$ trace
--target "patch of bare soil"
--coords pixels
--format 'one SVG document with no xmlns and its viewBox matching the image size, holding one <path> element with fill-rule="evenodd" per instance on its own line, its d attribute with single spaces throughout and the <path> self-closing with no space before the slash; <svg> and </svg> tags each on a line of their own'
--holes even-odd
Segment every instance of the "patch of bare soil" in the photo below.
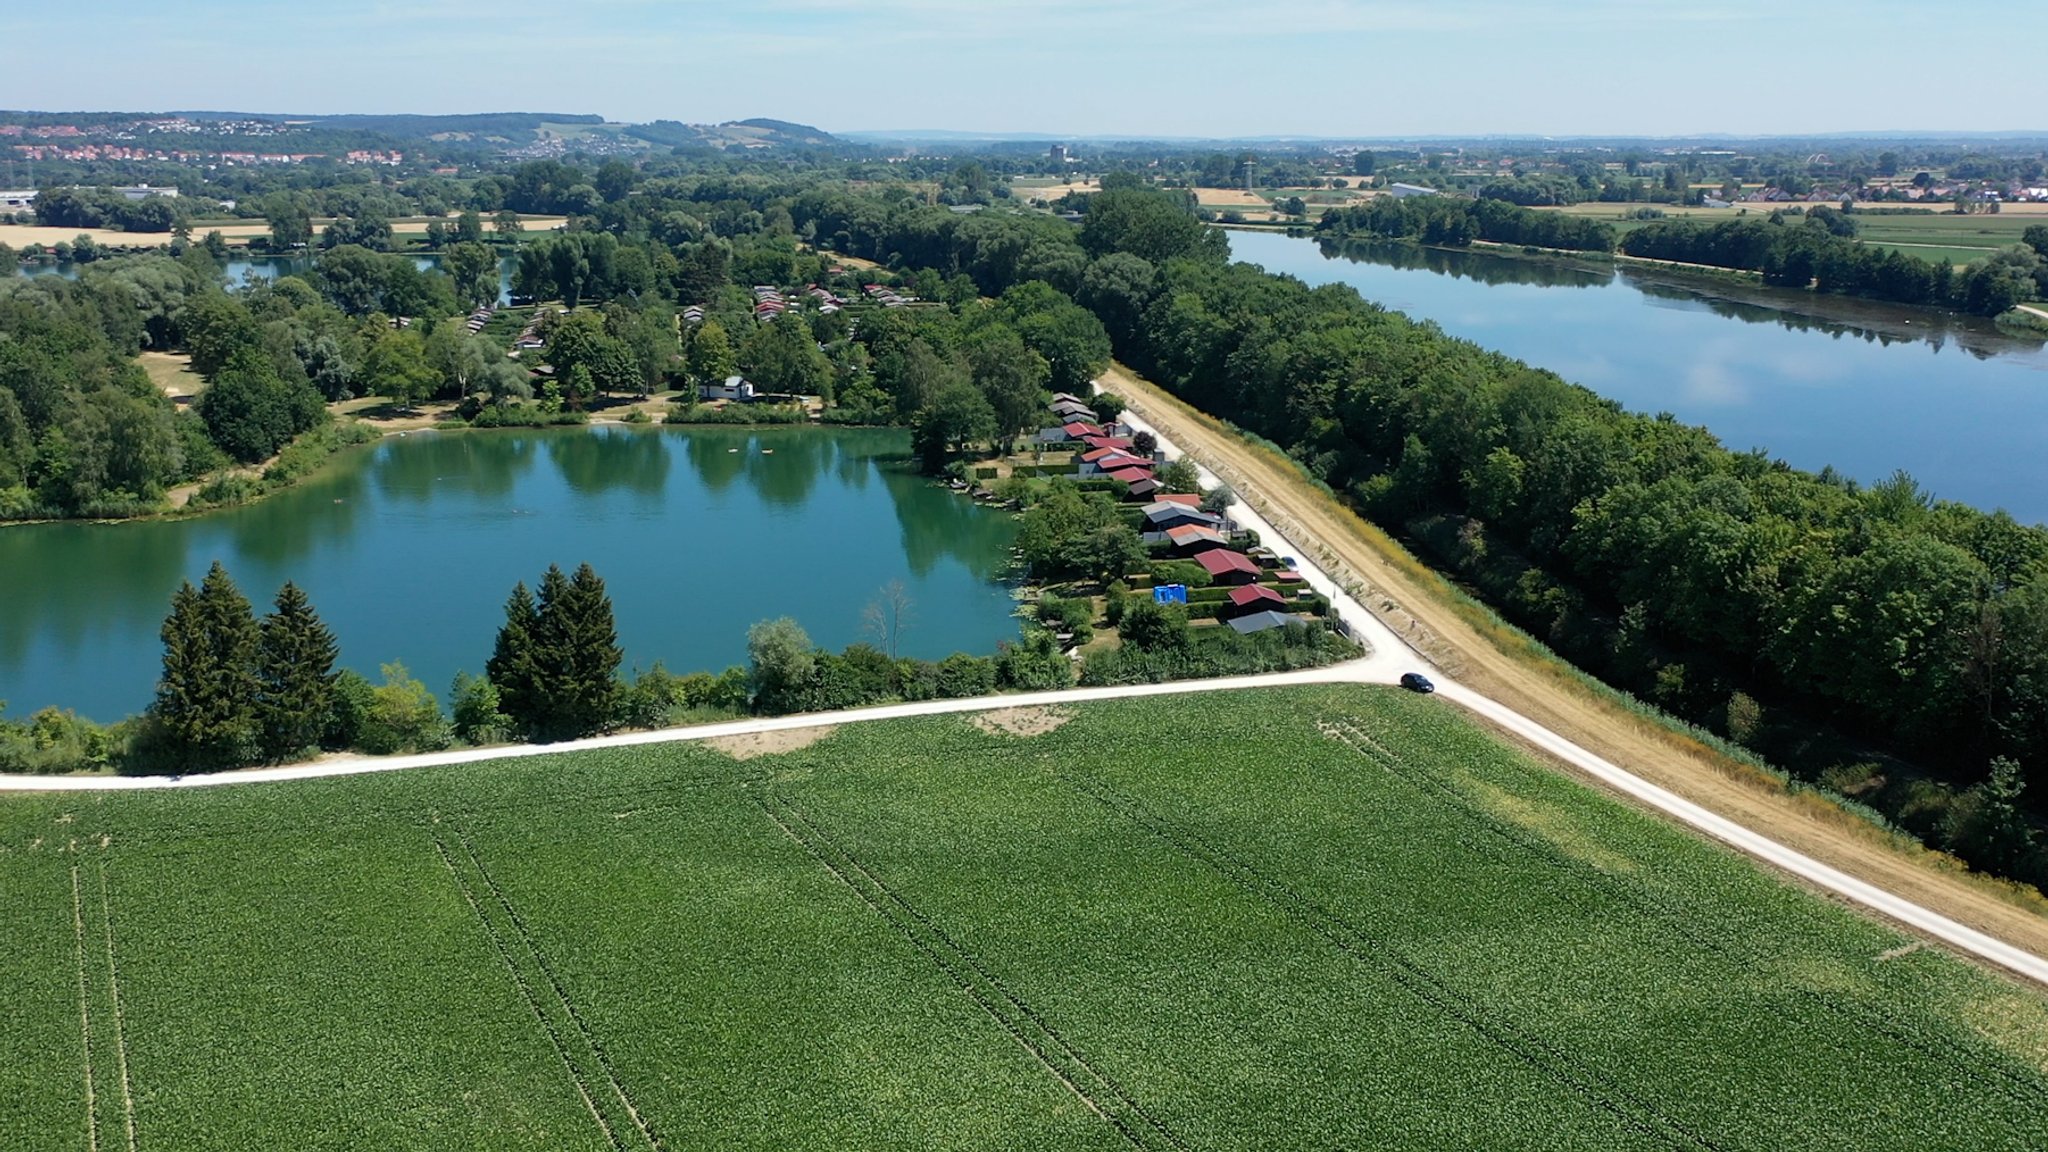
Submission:
<svg viewBox="0 0 2048 1152">
<path fill-rule="evenodd" d="M 816 727 L 773 731 L 714 738 L 706 741 L 706 745 L 727 754 L 740 761 L 746 761 L 757 757 L 782 754 L 801 750 L 822 741 L 836 731 L 836 726 L 828 725 Z"/>
<path fill-rule="evenodd" d="M 1068 710 L 1046 707 L 1021 707 L 977 713 L 971 718 L 974 726 L 991 735 L 1005 735 L 1028 738 L 1049 733 L 1066 724 L 1072 717 Z"/>
</svg>

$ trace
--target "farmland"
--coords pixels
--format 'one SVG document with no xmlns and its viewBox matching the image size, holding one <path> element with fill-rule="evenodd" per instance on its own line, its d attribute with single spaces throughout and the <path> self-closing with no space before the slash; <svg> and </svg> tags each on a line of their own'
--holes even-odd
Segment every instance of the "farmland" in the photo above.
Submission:
<svg viewBox="0 0 2048 1152">
<path fill-rule="evenodd" d="M 1989 257 L 2000 249 L 2021 243 L 2025 228 L 2048 222 L 2048 216 L 2036 210 L 2048 205 L 2023 204 L 2009 206 L 2002 213 L 1959 215 L 1947 212 L 1904 215 L 1873 214 L 1882 204 L 1855 216 L 1859 238 L 1867 244 L 1892 248 L 1931 262 L 1946 259 L 1958 265 Z M 1688 208 L 1668 205 L 1657 206 L 1667 217 L 1696 219 L 1706 223 L 1763 216 L 1784 205 L 1754 204 L 1725 208 Z M 1552 210 L 1607 221 L 1624 234 L 1648 222 L 1626 218 L 1629 212 L 1643 206 L 1590 202 Z"/>
<path fill-rule="evenodd" d="M 0 1148 L 751 1147 L 2032 1148 L 2048 1140 L 2048 1000 L 1854 916 L 1533 763 L 1478 732 L 1441 700 L 1334 686 L 1095 705 L 993 725 L 956 716 L 843 727 L 819 742 L 749 759 L 678 744 L 327 781 L 167 794 L 13 798 L 0 807 L 0 873 L 12 915 L 0 941 L 0 977 L 14 993 L 0 1044 Z"/>
</svg>

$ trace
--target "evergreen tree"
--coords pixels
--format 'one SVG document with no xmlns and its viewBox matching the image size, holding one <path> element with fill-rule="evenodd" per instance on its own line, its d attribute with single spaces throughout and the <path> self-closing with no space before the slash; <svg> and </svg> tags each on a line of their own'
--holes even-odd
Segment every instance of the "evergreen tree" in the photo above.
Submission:
<svg viewBox="0 0 2048 1152">
<path fill-rule="evenodd" d="M 610 722 L 618 690 L 617 671 L 623 655 L 618 645 L 613 609 L 603 583 L 588 564 L 582 564 L 572 578 L 564 578 L 559 568 L 552 565 L 542 582 L 536 648 L 543 698 L 540 733 L 544 739 L 569 739 L 596 733 Z"/>
<path fill-rule="evenodd" d="M 240 593 L 217 560 L 196 591 L 187 581 L 172 598 L 172 610 L 160 631 L 165 645 L 163 672 L 151 711 L 167 750 L 179 764 L 193 771 L 235 767 L 252 762 L 259 752 L 256 661 L 258 628 L 248 601 Z"/>
<path fill-rule="evenodd" d="M 534 598 L 522 580 L 515 588 L 506 605 L 506 621 L 497 634 L 493 653 L 486 663 L 486 677 L 498 690 L 500 710 L 521 730 L 532 731 L 537 721 L 541 693 L 537 682 L 535 640 L 539 617 Z"/>
<path fill-rule="evenodd" d="M 277 760 L 320 743 L 333 724 L 336 645 L 334 636 L 317 615 L 304 592 L 288 581 L 276 596 L 274 611 L 263 619 L 259 627 L 257 650 L 257 713 L 265 758 Z"/>
</svg>

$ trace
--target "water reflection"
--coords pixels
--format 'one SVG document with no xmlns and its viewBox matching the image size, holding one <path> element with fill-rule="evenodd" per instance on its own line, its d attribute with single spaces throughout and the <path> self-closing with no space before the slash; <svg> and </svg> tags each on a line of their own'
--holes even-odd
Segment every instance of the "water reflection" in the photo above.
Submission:
<svg viewBox="0 0 2048 1152">
<path fill-rule="evenodd" d="M 973 504 L 912 472 L 905 432 L 879 429 L 632 429 L 617 427 L 415 434 L 351 452 L 318 477 L 262 503 L 181 521 L 99 525 L 59 524 L 0 527 L 0 695 L 14 716 L 54 703 L 106 719 L 146 706 L 162 656 L 157 632 L 173 589 L 220 558 L 260 611 L 286 578 L 303 586 L 341 641 L 343 664 L 375 677 L 379 663 L 400 659 L 440 694 L 457 668 L 480 668 L 513 582 L 534 580 L 548 564 L 593 563 L 611 588 L 629 664 L 714 669 L 745 660 L 745 628 L 756 619 L 791 614 L 822 644 L 837 648 L 860 638 L 862 609 L 884 584 L 901 580 L 915 604 L 918 627 L 904 638 L 904 654 L 937 657 L 956 650 L 987 651 L 1016 633 L 1006 581 L 1015 520 Z"/>
<path fill-rule="evenodd" d="M 1521 259 L 1472 250 L 1444 249 L 1394 241 L 1354 238 L 1341 241 L 1318 240 L 1323 256 L 1408 270 L 1424 270 L 1489 285 L 1528 284 L 1549 287 L 1602 287 L 1612 282 L 1614 274 L 1609 269 L 1574 264 L 1555 259 Z"/>
</svg>

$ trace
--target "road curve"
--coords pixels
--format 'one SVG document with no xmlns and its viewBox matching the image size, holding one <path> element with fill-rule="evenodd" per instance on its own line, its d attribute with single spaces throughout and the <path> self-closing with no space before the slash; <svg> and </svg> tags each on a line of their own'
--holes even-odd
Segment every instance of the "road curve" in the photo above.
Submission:
<svg viewBox="0 0 2048 1152">
<path fill-rule="evenodd" d="M 0 792 L 118 791 L 213 787 L 326 778 L 582 751 L 672 743 L 868 721 L 1238 689 L 1336 683 L 1394 683 L 1401 672 L 1426 666 L 1426 661 L 1255 510 L 1240 504 L 1229 515 L 1275 550 L 1295 556 L 1306 583 L 1331 600 L 1337 614 L 1371 650 L 1367 657 L 1331 667 L 1284 673 L 896 704 L 832 713 L 785 716 L 591 738 L 555 744 L 480 748 L 395 757 L 345 757 L 298 765 L 183 777 L 47 776 L 0 776 Z M 1436 673 L 1440 696 L 1560 759 L 1608 787 L 1783 872 L 1961 952 L 2048 987 L 2048 961 L 1811 858 L 1633 774 L 1485 696 Z M 1128 415 L 1127 422 L 1154 432 L 1142 419 Z M 1201 466 L 1204 481 L 1213 487 L 1217 477 Z M 1162 436 L 1161 449 L 1178 451 Z"/>
</svg>

